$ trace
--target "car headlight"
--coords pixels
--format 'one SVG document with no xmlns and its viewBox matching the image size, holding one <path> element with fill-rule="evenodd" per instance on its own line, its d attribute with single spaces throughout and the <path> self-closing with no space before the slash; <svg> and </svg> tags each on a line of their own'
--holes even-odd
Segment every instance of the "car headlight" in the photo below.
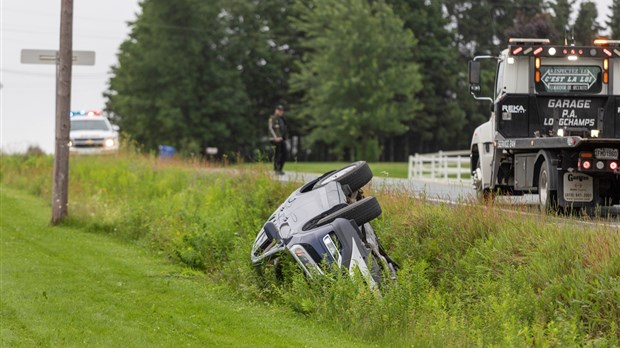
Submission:
<svg viewBox="0 0 620 348">
<path fill-rule="evenodd" d="M 332 258 L 337 264 L 340 268 L 342 261 L 338 247 L 336 243 L 332 238 L 332 234 L 328 234 L 323 237 L 323 242 L 326 247 Z M 333 237 L 337 239 L 334 235 Z"/>
<path fill-rule="evenodd" d="M 71 139 L 68 143 L 68 147 L 72 147 L 73 146 L 73 142 Z"/>
<path fill-rule="evenodd" d="M 305 248 L 298 244 L 297 244 L 290 248 L 290 251 L 294 258 L 301 264 L 308 275 L 318 272 L 320 274 L 324 274 L 320 269 L 316 263 L 305 249 Z"/>
<path fill-rule="evenodd" d="M 113 138 L 110 138 L 106 139 L 104 143 L 105 147 L 113 147 L 115 143 L 115 140 Z"/>
</svg>

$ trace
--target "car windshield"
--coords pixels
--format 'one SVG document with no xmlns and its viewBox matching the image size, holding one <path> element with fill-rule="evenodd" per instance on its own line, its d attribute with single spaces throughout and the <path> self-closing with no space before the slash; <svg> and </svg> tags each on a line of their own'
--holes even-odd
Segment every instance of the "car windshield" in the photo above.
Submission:
<svg viewBox="0 0 620 348">
<path fill-rule="evenodd" d="M 99 120 L 71 120 L 71 131 L 94 130 L 109 131 L 110 129 L 104 119 Z"/>
<path fill-rule="evenodd" d="M 600 93 L 602 88 L 601 77 L 601 68 L 597 66 L 540 66 L 540 81 L 536 83 L 536 88 L 537 92 L 541 93 Z"/>
</svg>

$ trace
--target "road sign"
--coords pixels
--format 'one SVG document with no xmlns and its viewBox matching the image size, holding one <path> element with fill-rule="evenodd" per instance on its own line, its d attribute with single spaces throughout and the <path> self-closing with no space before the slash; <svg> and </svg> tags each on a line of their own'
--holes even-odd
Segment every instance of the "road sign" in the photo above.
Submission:
<svg viewBox="0 0 620 348">
<path fill-rule="evenodd" d="M 21 63 L 26 64 L 51 64 L 56 65 L 58 61 L 58 51 L 56 50 L 21 49 Z M 95 51 L 72 51 L 72 57 L 73 65 L 95 65 Z"/>
<path fill-rule="evenodd" d="M 560 92 L 583 91 L 589 91 L 596 82 L 597 84 L 597 74 L 600 73 L 600 68 L 596 67 L 566 66 L 568 67 L 555 66 L 557 67 L 542 67 L 541 70 L 542 76 L 541 80 L 545 86 L 547 92 Z"/>
</svg>

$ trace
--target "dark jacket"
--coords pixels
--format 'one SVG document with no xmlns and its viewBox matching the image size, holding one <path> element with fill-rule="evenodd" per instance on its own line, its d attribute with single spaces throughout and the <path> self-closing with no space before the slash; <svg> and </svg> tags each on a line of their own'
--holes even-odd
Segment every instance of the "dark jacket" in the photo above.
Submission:
<svg viewBox="0 0 620 348">
<path fill-rule="evenodd" d="M 268 128 L 269 126 L 269 135 L 272 140 L 275 140 L 275 138 L 280 137 L 286 140 L 288 137 L 288 128 L 284 116 L 280 117 L 275 115 L 271 115 L 269 119 Z"/>
</svg>

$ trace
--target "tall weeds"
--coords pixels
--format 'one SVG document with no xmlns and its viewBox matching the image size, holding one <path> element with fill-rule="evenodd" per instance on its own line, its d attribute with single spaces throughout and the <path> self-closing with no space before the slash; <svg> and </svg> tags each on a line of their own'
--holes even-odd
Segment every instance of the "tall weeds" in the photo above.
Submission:
<svg viewBox="0 0 620 348">
<path fill-rule="evenodd" d="M 133 154 L 123 154 L 116 157 L 71 157 L 69 223 L 97 233 L 105 233 L 144 245 L 165 257 L 206 272 L 214 282 L 247 299 L 287 305 L 293 310 L 326 322 L 383 345 L 408 346 L 616 346 L 620 345 L 620 235 L 617 229 L 603 226 L 585 226 L 572 220 L 561 222 L 551 217 L 524 214 L 494 206 L 470 205 L 451 206 L 431 204 L 423 198 L 408 196 L 397 191 L 375 191 L 385 213 L 373 223 L 386 249 L 402 266 L 396 282 L 384 284 L 380 293 L 369 290 L 363 281 L 334 272 L 327 277 L 307 281 L 293 264 L 285 265 L 287 276 L 284 282 L 259 278 L 249 262 L 249 253 L 255 234 L 271 213 L 298 185 L 274 181 L 267 173 L 255 168 L 230 170 L 184 163 L 172 163 Z M 49 200 L 52 160 L 48 157 L 3 156 L 0 177 L 3 185 L 27 191 Z"/>
</svg>

